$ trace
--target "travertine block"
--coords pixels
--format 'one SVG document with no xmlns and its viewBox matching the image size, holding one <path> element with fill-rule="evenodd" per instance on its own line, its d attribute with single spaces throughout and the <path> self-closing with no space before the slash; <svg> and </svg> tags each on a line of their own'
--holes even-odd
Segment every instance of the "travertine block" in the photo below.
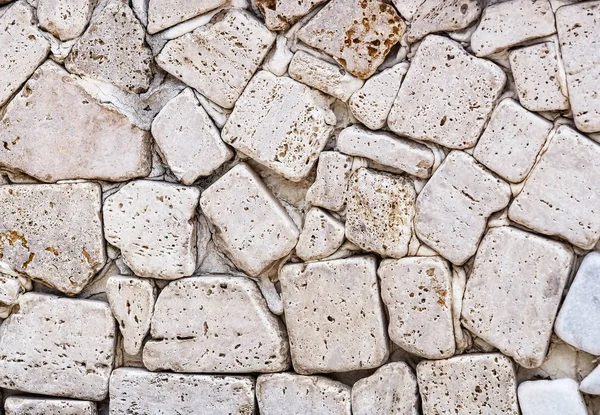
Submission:
<svg viewBox="0 0 600 415">
<path fill-rule="evenodd" d="M 416 12 L 418 11 L 419 7 L 425 0 L 392 0 L 394 5 L 404 19 L 411 20 Z"/>
<path fill-rule="evenodd" d="M 585 404 L 583 397 L 578 389 L 578 384 L 575 380 L 569 379 L 560 379 L 556 380 L 543 380 L 527 381 L 520 384 L 518 388 L 518 397 L 522 415 L 536 415 L 540 414 L 549 415 L 588 415 L 588 411 Z"/>
<path fill-rule="evenodd" d="M 342 209 L 345 203 L 346 197 L 346 190 L 348 181 L 352 172 L 352 168 L 353 158 L 334 151 L 325 151 L 320 154 L 317 169 L 317 175 L 315 181 L 306 193 L 306 201 L 315 206 L 319 206 L 334 211 L 338 211 Z"/>
<path fill-rule="evenodd" d="M 482 10 L 479 0 L 451 0 L 447 1 L 431 0 L 425 0 L 420 4 L 413 17 L 407 33 L 407 40 L 412 43 L 419 40 L 430 33 L 443 32 L 450 32 L 460 30 L 465 28 L 478 19 Z"/>
<path fill-rule="evenodd" d="M 264 17 L 266 26 L 271 30 L 287 30 L 293 24 L 311 11 L 319 5 L 327 0 L 277 0 L 273 1 L 269 0 L 255 0 L 256 5 Z"/>
<path fill-rule="evenodd" d="M 95 402 L 49 398 L 34 398 L 22 396 L 12 396 L 5 399 L 4 407 L 6 415 L 97 415 L 97 407 Z"/>
<path fill-rule="evenodd" d="M 225 4 L 227 0 L 205 0 L 198 2 L 183 0 L 150 0 L 148 3 L 148 23 L 147 30 L 149 34 L 153 34 L 207 12 L 215 9 Z"/>
<path fill-rule="evenodd" d="M 296 253 L 302 260 L 307 261 L 322 259 L 334 253 L 342 244 L 344 240 L 344 224 L 322 209 L 313 207 L 306 214 L 304 220 L 304 225 L 296 247 Z"/>
<path fill-rule="evenodd" d="M 69 40 L 80 36 L 84 31 L 90 20 L 94 8 L 96 4 L 96 0 L 38 0 L 37 5 L 37 14 L 39 21 L 40 27 L 51 33 L 62 41 Z"/>
</svg>

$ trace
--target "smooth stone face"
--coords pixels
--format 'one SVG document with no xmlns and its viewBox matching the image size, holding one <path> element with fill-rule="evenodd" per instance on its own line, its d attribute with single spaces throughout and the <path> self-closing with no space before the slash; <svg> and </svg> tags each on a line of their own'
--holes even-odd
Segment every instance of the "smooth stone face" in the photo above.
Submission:
<svg viewBox="0 0 600 415">
<path fill-rule="evenodd" d="M 204 413 L 218 415 L 254 415 L 254 379 L 249 376 L 222 376 L 200 375 L 186 375 L 170 373 L 152 373 L 138 368 L 118 368 L 112 374 L 110 380 L 110 415 L 134 415 L 149 414 L 156 415 Z"/>
<path fill-rule="evenodd" d="M 485 231 L 487 221 L 491 214 L 504 208 L 508 204 L 511 194 L 509 185 L 492 174 L 464 152 L 456 151 L 450 153 L 425 186 L 417 198 L 414 226 L 418 238 L 455 265 L 462 265 L 476 252 L 478 243 Z"/>
<path fill-rule="evenodd" d="M 343 383 L 320 376 L 304 376 L 291 373 L 277 373 L 279 374 L 260 375 L 257 380 L 256 387 L 256 392 L 259 410 L 262 415 L 300 415 L 311 414 L 334 415 L 351 415 L 351 388 Z"/>
<path fill-rule="evenodd" d="M 512 357 L 522 366 L 529 368 L 541 366 L 547 352 L 553 325 L 564 288 L 567 281 L 574 257 L 572 249 L 567 245 L 511 227 L 499 227 L 490 229 L 480 244 L 471 273 L 467 282 L 462 309 L 462 323 L 471 332 L 497 348 L 505 354 Z"/>
<path fill-rule="evenodd" d="M 164 182 L 144 180 L 129 182 L 117 192 L 106 199 L 103 210 L 105 237 L 108 242 L 120 249 L 126 264 L 139 276 L 170 280 L 192 275 L 196 266 L 196 228 L 194 219 L 200 193 L 197 188 L 182 186 Z"/>
<path fill-rule="evenodd" d="M 382 299 L 389 313 L 389 334 L 392 341 L 406 351 L 428 359 L 440 359 L 450 357 L 455 353 L 455 342 L 453 322 L 452 285 L 452 275 L 448 263 L 440 257 L 412 257 L 400 259 L 387 259 L 382 261 L 377 272 L 381 282 Z"/>
<path fill-rule="evenodd" d="M 6 306 L 11 306 L 17 303 L 20 295 L 25 291 L 23 286 L 21 284 L 18 277 L 0 274 L 0 304 Z"/>
<path fill-rule="evenodd" d="M 277 37 L 249 13 L 241 9 L 232 9 L 217 14 L 211 22 L 167 43 L 156 59 L 157 64 L 164 70 L 200 92 L 209 99 L 220 106 L 228 109 L 233 107 Z"/>
<path fill-rule="evenodd" d="M 498 415 L 519 415 L 517 400 L 515 372 L 512 361 L 503 355 L 493 353 L 491 354 L 469 354 L 455 357 L 445 360 L 423 361 L 417 365 L 417 378 L 422 401 L 423 413 L 427 415 L 442 414 L 475 414 Z"/>
<path fill-rule="evenodd" d="M 357 415 L 418 415 L 419 402 L 416 377 L 411 368 L 404 362 L 393 362 L 380 367 L 374 374 L 358 381 L 352 386 L 352 414 Z"/>
<path fill-rule="evenodd" d="M 320 154 L 317 169 L 317 175 L 315 181 L 306 193 L 306 201 L 314 206 L 319 206 L 332 211 L 338 211 L 343 208 L 346 199 L 345 195 L 348 181 L 352 172 L 352 166 L 353 158 L 338 152 L 332 151 L 325 151 Z"/>
<path fill-rule="evenodd" d="M 0 266 L 4 273 L 27 276 L 70 295 L 79 293 L 99 270 L 103 267 L 106 257 L 100 217 L 101 207 L 101 187 L 95 183 L 71 183 L 50 185 L 0 185 L 0 251 L 1 255 Z"/>
<path fill-rule="evenodd" d="M 600 237 L 600 194 L 598 190 L 600 185 L 600 145 L 566 126 L 560 126 L 550 141 L 549 145 L 527 179 L 521 193 L 513 200 L 508 213 L 510 219 L 539 233 L 560 237 L 583 249 L 592 249 Z"/>
<path fill-rule="evenodd" d="M 385 319 L 378 290 L 375 258 L 368 256 L 355 256 L 344 259 L 298 264 L 287 264 L 280 270 L 282 297 L 295 372 L 303 374 L 331 372 L 340 372 L 378 367 L 387 359 L 389 351 L 385 325 Z"/>
<path fill-rule="evenodd" d="M 25 392 L 98 401 L 104 399 L 108 391 L 108 382 L 113 365 L 116 331 L 115 323 L 108 305 L 103 302 L 65 298 L 35 293 L 27 293 L 20 296 L 19 307 L 0 325 L 0 347 L 3 357 L 0 361 L 0 387 Z"/>
<path fill-rule="evenodd" d="M 497 105 L 485 130 L 479 140 L 474 150 L 473 155 L 479 162 L 506 180 L 517 183 L 525 179 L 530 171 L 552 128 L 553 124 L 545 119 L 526 110 L 512 99 L 504 99 Z"/>
<path fill-rule="evenodd" d="M 327 0 L 277 0 L 273 1 L 269 0 L 255 0 L 256 5 L 264 17 L 266 26 L 271 30 L 287 30 L 293 24 L 312 10 Z"/>
<path fill-rule="evenodd" d="M 595 395 L 600 395 L 600 366 L 597 366 L 590 374 L 581 381 L 579 388 L 583 393 Z"/>
<path fill-rule="evenodd" d="M 184 184 L 191 184 L 200 177 L 210 175 L 225 162 L 233 156 L 233 152 L 221 140 L 220 133 L 204 109 L 198 102 L 192 90 L 188 88 L 166 104 L 153 121 L 151 131 L 154 138 L 162 154 L 174 175 Z"/>
<path fill-rule="evenodd" d="M 418 8 L 412 20 L 407 33 L 407 40 L 412 43 L 431 33 L 442 32 L 450 32 L 460 30 L 465 28 L 478 19 L 482 10 L 479 0 L 448 0 L 444 1 L 434 0 L 425 0 Z"/>
<path fill-rule="evenodd" d="M 96 0 L 38 0 L 37 7 L 37 11 L 40 27 L 49 32 L 62 41 L 64 41 L 78 37 L 83 33 L 90 20 L 94 8 L 96 4 Z"/>
<path fill-rule="evenodd" d="M 441 36 L 429 35 L 423 40 L 418 49 L 400 89 L 388 118 L 388 127 L 398 134 L 421 140 L 433 142 L 449 148 L 469 148 L 475 145 L 493 107 L 495 101 L 504 87 L 506 76 L 502 70 L 490 61 L 476 58 L 466 52 L 458 43 Z"/>
<path fill-rule="evenodd" d="M 48 61 L 35 72 L 18 94 L 6 107 L 6 111 L 0 119 L 0 141 L 7 142 L 6 147 L 0 148 L 0 165 L 29 175 L 44 182 L 53 182 L 66 179 L 93 179 L 115 181 L 122 181 L 146 175 L 150 172 L 150 134 L 135 127 L 128 118 L 110 107 L 99 103 L 78 86 L 76 79 L 54 62 Z"/>
<path fill-rule="evenodd" d="M 184 0 L 150 0 L 148 4 L 148 23 L 147 30 L 149 34 L 153 34 L 197 16 L 215 9 L 225 4 L 227 0 L 204 0 L 199 2 Z"/>
<path fill-rule="evenodd" d="M 270 312 L 255 282 L 245 277 L 217 276 L 202 276 L 178 280 L 164 288 L 157 300 L 152 321 L 151 334 L 153 339 L 145 343 L 143 359 L 145 366 L 152 371 L 167 370 L 178 372 L 235 373 L 286 371 L 290 365 L 288 342 L 284 326 L 278 318 Z"/>
<path fill-rule="evenodd" d="M 10 396 L 5 401 L 4 407 L 6 415 L 97 415 L 96 402 L 61 399 L 43 398 L 34 398 L 15 396 Z"/>
<path fill-rule="evenodd" d="M 304 220 L 304 225 L 296 247 L 296 253 L 302 260 L 307 261 L 322 259 L 334 253 L 342 244 L 344 240 L 344 224 L 322 209 L 313 207 L 306 214 Z"/>
<path fill-rule="evenodd" d="M 283 207 L 254 172 L 245 164 L 238 164 L 202 193 L 200 203 L 204 215 L 218 229 L 213 238 L 218 246 L 233 262 L 236 266 L 251 276 L 257 276 L 279 259 L 289 254 L 296 245 L 300 232 Z"/>
<path fill-rule="evenodd" d="M 518 388 L 518 397 L 522 415 L 536 415 L 540 414 L 549 415 L 588 415 L 585 403 L 581 394 L 578 389 L 578 384 L 575 380 L 569 379 L 559 379 L 557 380 L 547 380 L 527 381 L 520 384 Z"/>
</svg>

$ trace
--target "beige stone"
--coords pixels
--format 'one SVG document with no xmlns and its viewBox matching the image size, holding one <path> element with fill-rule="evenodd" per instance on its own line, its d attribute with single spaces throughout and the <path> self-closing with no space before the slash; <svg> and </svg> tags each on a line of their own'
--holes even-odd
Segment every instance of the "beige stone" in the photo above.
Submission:
<svg viewBox="0 0 600 415">
<path fill-rule="evenodd" d="M 204 0 L 199 2 L 195 1 L 181 0 L 150 0 L 148 3 L 148 23 L 147 30 L 149 34 L 153 34 L 197 16 L 215 9 L 225 4 L 227 0 Z"/>
<path fill-rule="evenodd" d="M 578 384 L 575 380 L 569 379 L 560 379 L 556 380 L 543 380 L 529 381 L 521 383 L 518 388 L 518 397 L 522 415 L 535 415 L 539 414 L 550 415 L 588 415 L 588 411 L 585 404 L 583 397 L 578 389 Z"/>
<path fill-rule="evenodd" d="M 407 32 L 407 40 L 412 43 L 421 39 L 428 34 L 439 32 L 450 32 L 460 30 L 466 28 L 479 18 L 482 10 L 479 0 L 449 0 L 445 1 L 435 0 L 426 0 L 421 3 L 413 17 Z"/>
<path fill-rule="evenodd" d="M 97 2 L 96 0 L 38 0 L 37 5 L 37 11 L 40 27 L 51 33 L 62 41 L 69 40 L 80 36 L 84 31 L 90 20 L 94 8 Z"/>
<path fill-rule="evenodd" d="M 348 181 L 352 172 L 352 168 L 353 158 L 334 151 L 325 151 L 320 154 L 317 169 L 317 175 L 315 181 L 306 193 L 306 201 L 314 206 L 319 206 L 332 211 L 339 211 L 344 207 L 346 198 L 345 196 Z"/>
<path fill-rule="evenodd" d="M 330 214 L 319 208 L 313 207 L 306 214 L 304 220 L 304 225 L 296 247 L 296 253 L 303 261 L 310 261 L 324 258 L 334 253 L 342 244 L 344 240 L 344 224 L 336 219 Z"/>
<path fill-rule="evenodd" d="M 277 0 L 273 1 L 269 0 L 255 0 L 256 5 L 264 17 L 266 26 L 271 30 L 287 30 L 291 25 L 295 23 L 301 18 L 309 13 L 315 8 L 327 0 Z"/>
<path fill-rule="evenodd" d="M 6 415 L 97 415 L 97 407 L 95 402 L 62 399 L 40 398 L 33 398 L 22 396 L 11 396 L 6 399 L 4 406 Z"/>
</svg>

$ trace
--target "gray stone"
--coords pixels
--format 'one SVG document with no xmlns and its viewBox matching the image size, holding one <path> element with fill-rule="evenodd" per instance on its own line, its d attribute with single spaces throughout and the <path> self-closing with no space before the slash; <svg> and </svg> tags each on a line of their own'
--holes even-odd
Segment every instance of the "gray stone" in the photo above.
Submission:
<svg viewBox="0 0 600 415">
<path fill-rule="evenodd" d="M 95 402 L 62 399 L 44 398 L 35 398 L 16 396 L 6 398 L 4 406 L 6 415 L 97 415 L 97 407 Z"/>
<path fill-rule="evenodd" d="M 353 158 L 334 151 L 325 151 L 320 154 L 317 169 L 317 175 L 315 181 L 306 193 L 306 201 L 314 206 L 319 206 L 332 211 L 339 211 L 344 207 L 346 198 L 346 190 L 348 181 L 352 172 Z"/>
<path fill-rule="evenodd" d="M 153 34 L 197 16 L 215 9 L 225 4 L 227 0 L 204 0 L 200 2 L 184 0 L 150 0 L 148 3 L 148 18 L 147 33 Z"/>
<path fill-rule="evenodd" d="M 264 17 L 266 26 L 271 30 L 287 30 L 291 25 L 295 23 L 301 18 L 309 13 L 315 8 L 327 0 L 255 0 L 254 2 Z"/>
<path fill-rule="evenodd" d="M 543 380 L 529 381 L 521 383 L 518 388 L 518 397 L 522 415 L 536 415 L 540 414 L 549 415 L 589 415 L 583 397 L 578 389 L 578 383 L 571 379 L 559 379 L 557 380 Z"/>
<path fill-rule="evenodd" d="M 448 0 L 444 1 L 436 0 L 425 0 L 418 8 L 415 13 L 407 32 L 407 40 L 412 43 L 419 40 L 429 34 L 439 32 L 450 32 L 460 30 L 466 28 L 479 18 L 482 10 L 479 0 Z"/>
<path fill-rule="evenodd" d="M 296 253 L 303 261 L 310 261 L 324 258 L 334 253 L 342 244 L 344 240 L 344 224 L 322 209 L 313 207 L 305 215 L 303 228 L 296 247 Z"/>
<path fill-rule="evenodd" d="M 40 27 L 57 37 L 62 41 L 73 39 L 79 37 L 84 31 L 90 20 L 92 13 L 97 2 L 96 0 L 38 0 L 37 5 L 37 11 Z"/>
</svg>

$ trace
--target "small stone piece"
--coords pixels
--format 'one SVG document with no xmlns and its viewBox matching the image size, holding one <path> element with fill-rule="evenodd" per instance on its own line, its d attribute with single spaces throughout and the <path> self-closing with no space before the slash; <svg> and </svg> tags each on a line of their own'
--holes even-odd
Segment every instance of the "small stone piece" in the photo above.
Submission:
<svg viewBox="0 0 600 415">
<path fill-rule="evenodd" d="M 392 362 L 381 367 L 372 375 L 356 382 L 352 389 L 352 414 L 357 415 L 417 415 L 419 406 L 417 380 L 411 368 L 404 362 Z"/>
<path fill-rule="evenodd" d="M 215 9 L 225 4 L 227 0 L 204 0 L 200 1 L 178 0 L 150 0 L 148 4 L 148 23 L 147 30 L 149 34 L 154 34 L 168 28 L 197 16 Z"/>
<path fill-rule="evenodd" d="M 169 370 L 179 372 L 234 373 L 286 371 L 290 366 L 289 349 L 285 328 L 279 319 L 271 313 L 255 282 L 247 278 L 227 276 L 202 276 L 182 279 L 168 284 L 159 295 L 152 320 L 151 334 L 153 338 L 145 344 L 143 357 L 144 365 L 152 371 Z"/>
<path fill-rule="evenodd" d="M 476 56 L 488 56 L 502 51 L 529 40 L 551 35 L 556 32 L 553 10 L 548 0 L 509 0 L 486 7 L 482 15 L 479 25 L 471 37 L 471 47 Z"/>
<path fill-rule="evenodd" d="M 422 402 L 423 413 L 428 415 L 439 414 L 475 414 L 498 415 L 519 415 L 517 400 L 515 371 L 512 361 L 508 358 L 500 354 L 468 354 L 445 360 L 423 361 L 417 365 L 417 376 Z"/>
<path fill-rule="evenodd" d="M 80 36 L 84 31 L 89 22 L 96 4 L 96 0 L 38 0 L 37 7 L 37 11 L 40 27 L 51 33 L 62 41 L 73 39 Z"/>
<path fill-rule="evenodd" d="M 399 41 L 406 29 L 406 25 L 392 6 L 377 0 L 368 1 L 356 0 L 333 0 L 320 10 L 317 15 L 298 31 L 298 36 L 303 42 L 332 56 L 352 74 L 361 79 L 368 79 L 383 62 L 390 49 Z"/>
<path fill-rule="evenodd" d="M 292 25 L 319 5 L 328 0 L 255 0 L 256 5 L 264 17 L 266 26 L 271 30 L 287 30 Z"/>
<path fill-rule="evenodd" d="M 473 152 L 473 156 L 482 164 L 506 180 L 517 183 L 525 179 L 530 171 L 552 128 L 553 124 L 545 119 L 522 108 L 518 103 L 511 99 L 504 99 L 496 107 L 486 128 Z"/>
<path fill-rule="evenodd" d="M 462 323 L 470 331 L 505 354 L 512 357 L 522 366 L 529 368 L 541 366 L 548 349 L 553 325 L 564 288 L 566 284 L 574 257 L 572 249 L 565 244 L 511 227 L 491 228 L 483 239 L 477 253 L 472 271 L 467 282 L 462 309 Z"/>
<path fill-rule="evenodd" d="M 324 258 L 334 253 L 342 244 L 344 240 L 344 224 L 336 219 L 332 216 L 319 208 L 311 208 L 307 213 L 304 219 L 304 226 L 300 235 L 296 249 L 296 253 L 303 261 L 310 261 Z"/>
<path fill-rule="evenodd" d="M 331 372 L 341 372 L 378 367 L 387 360 L 389 354 L 384 315 L 378 289 L 375 258 L 370 256 L 355 256 L 345 259 L 297 264 L 287 264 L 280 270 L 282 297 L 295 372 L 303 374 Z"/>
<path fill-rule="evenodd" d="M 151 131 L 162 154 L 174 175 L 184 184 L 189 185 L 200 177 L 210 175 L 225 162 L 233 157 L 233 153 L 222 141 L 218 130 L 204 109 L 198 102 L 192 90 L 188 88 L 176 97 L 167 103 L 153 121 Z"/>
<path fill-rule="evenodd" d="M 0 326 L 0 348 L 3 357 L 0 361 L 0 387 L 32 393 L 98 401 L 104 399 L 108 391 L 109 378 L 113 365 L 116 331 L 115 323 L 108 305 L 104 302 L 64 298 L 36 293 L 26 293 L 20 297 L 18 310 L 14 311 Z"/>
<path fill-rule="evenodd" d="M 522 415 L 589 415 L 583 397 L 578 389 L 578 384 L 575 380 L 569 379 L 559 379 L 557 380 L 545 380 L 527 381 L 520 384 L 518 388 L 518 397 Z"/>
<path fill-rule="evenodd" d="M 10 396 L 5 401 L 4 407 L 6 415 L 97 415 L 97 407 L 96 402 L 49 398 L 35 398 L 16 396 Z"/>
<path fill-rule="evenodd" d="M 12 306 L 18 302 L 19 297 L 25 290 L 20 281 L 18 277 L 0 274 L 0 305 L 7 306 Z"/>
<path fill-rule="evenodd" d="M 412 20 L 407 33 L 407 38 L 408 42 L 412 43 L 421 39 L 428 34 L 439 32 L 450 32 L 460 30 L 465 28 L 478 19 L 482 10 L 479 0 L 448 0 L 444 1 L 436 0 L 425 0 L 418 8 Z"/>
<path fill-rule="evenodd" d="M 549 145 L 527 179 L 523 189 L 511 204 L 508 214 L 510 219 L 539 233 L 560 237 L 585 250 L 592 249 L 600 239 L 600 194 L 598 190 L 600 185 L 600 145 L 592 141 L 565 125 L 559 127 L 554 135 L 550 140 Z"/>
<path fill-rule="evenodd" d="M 320 154 L 318 163 L 316 180 L 308 190 L 306 194 L 306 201 L 314 206 L 319 206 L 332 211 L 338 211 L 343 208 L 346 199 L 345 195 L 348 181 L 352 172 L 352 168 L 353 158 L 334 151 L 325 151 Z"/>
<path fill-rule="evenodd" d="M 108 242 L 120 249 L 126 264 L 139 276 L 170 280 L 192 275 L 196 266 L 196 252 L 195 217 L 200 193 L 197 188 L 181 186 L 163 182 L 144 180 L 127 183 L 117 192 L 106 199 L 103 210 L 105 237 Z"/>
<path fill-rule="evenodd" d="M 429 35 L 421 43 L 401 87 L 388 119 L 389 128 L 398 134 L 426 141 L 431 141 L 449 148 L 469 148 L 475 145 L 494 105 L 506 82 L 506 76 L 502 70 L 490 61 L 476 58 L 467 53 L 459 44 L 447 38 L 435 35 Z"/>
<path fill-rule="evenodd" d="M 600 366 L 597 366 L 590 374 L 581 381 L 579 388 L 583 393 L 595 395 L 600 395 Z"/>
<path fill-rule="evenodd" d="M 167 43 L 156 59 L 157 64 L 163 69 L 195 89 L 212 101 L 222 107 L 229 109 L 233 107 L 274 42 L 276 35 L 270 31 L 248 12 L 241 9 L 232 9 L 218 13 L 211 22 Z"/>
<path fill-rule="evenodd" d="M 450 153 L 422 190 L 417 198 L 414 224 L 417 237 L 455 265 L 462 265 L 476 252 L 478 244 L 486 228 L 487 221 L 491 215 L 507 206 L 511 196 L 510 186 L 502 180 L 497 178 L 464 152 L 456 151 Z"/>
</svg>

